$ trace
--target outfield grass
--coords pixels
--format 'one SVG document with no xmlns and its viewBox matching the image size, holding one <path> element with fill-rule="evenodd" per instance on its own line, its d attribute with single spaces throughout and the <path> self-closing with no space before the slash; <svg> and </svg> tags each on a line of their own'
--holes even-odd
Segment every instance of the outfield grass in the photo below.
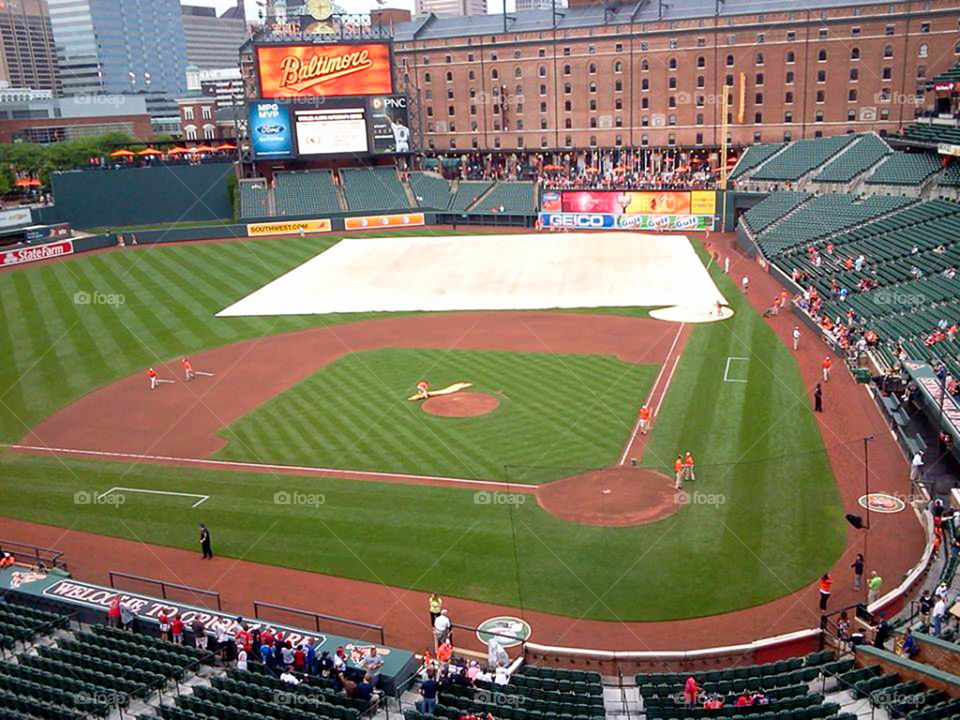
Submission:
<svg viewBox="0 0 960 720">
<path fill-rule="evenodd" d="M 639 404 L 648 394 L 659 366 L 621 362 L 614 357 L 568 354 L 451 351 L 415 349 L 382 349 L 347 355 L 238 420 L 220 433 L 229 443 L 217 456 L 223 459 L 503 480 L 505 465 L 542 465 L 599 469 L 615 463 L 629 437 Z M 486 416 L 453 419 L 434 416 L 422 411 L 419 403 L 406 401 L 420 377 L 428 377 L 435 389 L 460 381 L 472 382 L 471 390 L 492 394 L 500 400 L 499 408 Z M 559 479 L 556 473 L 551 477 L 538 476 L 538 480 Z"/>
<path fill-rule="evenodd" d="M 3 515 L 194 550 L 197 521 L 211 525 L 218 552 L 225 555 L 512 605 L 521 597 L 528 608 L 599 619 L 655 620 L 713 614 L 769 601 L 811 582 L 840 555 L 845 538 L 840 501 L 795 361 L 727 278 L 714 267 L 712 271 L 737 314 L 730 321 L 694 327 L 642 464 L 667 466 L 678 451 L 692 449 L 698 461 L 697 491 L 724 497 L 723 505 L 691 505 L 659 523 L 633 528 L 601 528 L 571 524 L 548 515 L 531 501 L 515 509 L 475 505 L 472 492 L 456 489 L 201 471 L 0 453 L 0 490 Z M 32 425 L 85 392 L 165 358 L 239 340 L 348 319 L 340 317 L 214 318 L 214 313 L 326 247 L 332 240 L 288 238 L 237 244 L 180 245 L 84 257 L 0 274 L 0 308 L 4 335 L 0 340 L 0 433 L 5 442 L 14 442 Z M 175 498 L 130 495 L 122 507 L 73 504 L 73 493 L 119 486 L 207 493 L 211 499 L 194 511 Z M 273 504 L 277 490 L 323 493 L 327 502 L 319 507 Z M 74 292 L 124 293 L 126 303 L 117 307 L 72 304 Z M 727 356 L 749 357 L 743 368 L 749 383 L 721 382 Z M 644 310 L 619 309 L 621 314 L 645 314 Z"/>
</svg>

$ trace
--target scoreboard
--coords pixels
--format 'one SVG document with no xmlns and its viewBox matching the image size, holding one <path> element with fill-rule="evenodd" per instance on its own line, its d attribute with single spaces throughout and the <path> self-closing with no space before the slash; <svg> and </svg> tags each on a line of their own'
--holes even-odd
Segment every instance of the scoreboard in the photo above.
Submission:
<svg viewBox="0 0 960 720">
<path fill-rule="evenodd" d="M 309 158 L 353 154 L 393 154 L 410 152 L 412 139 L 409 127 L 409 102 L 407 96 L 394 93 L 391 44 L 383 42 L 359 42 L 353 43 L 260 45 L 255 48 L 259 97 L 249 102 L 251 145 L 255 160 Z"/>
</svg>

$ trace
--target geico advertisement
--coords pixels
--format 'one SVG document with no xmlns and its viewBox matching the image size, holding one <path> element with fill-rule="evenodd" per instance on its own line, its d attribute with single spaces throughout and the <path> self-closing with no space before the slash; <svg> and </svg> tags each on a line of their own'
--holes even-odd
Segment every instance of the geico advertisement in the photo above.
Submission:
<svg viewBox="0 0 960 720">
<path fill-rule="evenodd" d="M 618 215 L 598 213 L 539 213 L 540 224 L 545 228 L 641 230 L 713 230 L 713 217 L 698 215 L 651 215 L 647 214 L 629 215 Z"/>
</svg>

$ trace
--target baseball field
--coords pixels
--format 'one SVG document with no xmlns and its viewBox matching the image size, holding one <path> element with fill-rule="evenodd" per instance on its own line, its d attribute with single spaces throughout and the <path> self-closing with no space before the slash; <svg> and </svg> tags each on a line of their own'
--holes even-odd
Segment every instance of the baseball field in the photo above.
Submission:
<svg viewBox="0 0 960 720">
<path fill-rule="evenodd" d="M 683 324 L 650 318 L 652 301 L 630 307 L 415 312 L 217 315 L 338 244 L 331 236 L 155 246 L 96 254 L 0 273 L 0 482 L 3 516 L 166 546 L 195 549 L 197 522 L 210 525 L 219 555 L 587 619 L 644 621 L 701 617 L 762 604 L 805 587 L 839 559 L 847 541 L 841 499 L 801 373 L 791 353 L 698 243 L 679 238 L 733 311 L 723 321 Z M 603 484 L 601 468 L 636 472 L 636 484 L 655 485 L 670 510 L 649 523 L 618 525 L 560 517 L 539 492 L 572 475 L 588 493 Z M 425 377 L 433 389 L 468 381 L 470 393 L 491 399 L 482 412 L 432 411 L 407 398 Z M 687 450 L 696 458 L 696 477 L 677 498 L 672 493 L 673 460 Z M 647 398 L 653 398 L 657 417 L 648 437 L 636 434 L 637 411 Z M 184 355 L 205 375 L 185 384 L 179 364 Z M 145 372 L 150 366 L 172 382 L 150 391 Z M 389 235 L 398 241 L 425 233 L 410 230 Z M 622 499 L 615 493 L 597 500 L 615 507 Z"/>
</svg>

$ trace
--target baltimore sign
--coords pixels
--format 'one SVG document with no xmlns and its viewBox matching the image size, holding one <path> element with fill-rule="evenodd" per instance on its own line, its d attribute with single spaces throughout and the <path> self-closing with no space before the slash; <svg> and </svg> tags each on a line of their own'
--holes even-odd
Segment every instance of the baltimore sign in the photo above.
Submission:
<svg viewBox="0 0 960 720">
<path fill-rule="evenodd" d="M 388 95 L 393 92 L 390 51 L 388 43 L 369 43 L 365 44 L 292 45 L 270 45 L 257 47 L 257 62 L 260 81 L 260 93 L 263 98 L 290 97 Z"/>
</svg>

